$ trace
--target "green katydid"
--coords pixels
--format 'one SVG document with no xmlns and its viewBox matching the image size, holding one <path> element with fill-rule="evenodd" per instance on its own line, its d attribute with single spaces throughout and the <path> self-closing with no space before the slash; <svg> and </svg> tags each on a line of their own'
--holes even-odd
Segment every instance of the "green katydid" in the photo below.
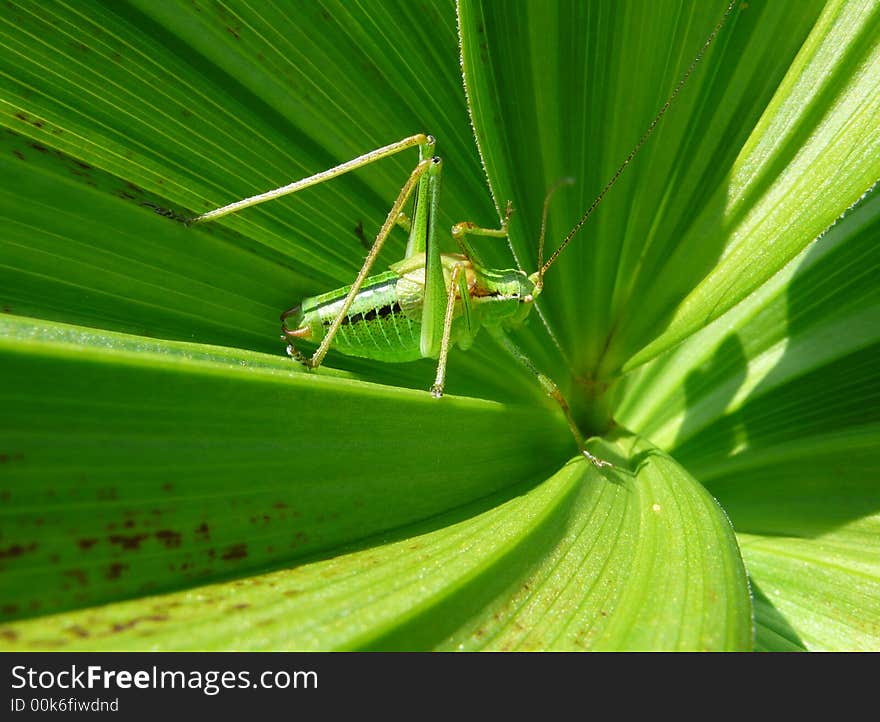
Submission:
<svg viewBox="0 0 880 722">
<path fill-rule="evenodd" d="M 641 138 L 575 226 L 545 262 L 543 252 L 547 212 L 552 190 L 545 198 L 538 250 L 538 270 L 529 274 L 520 269 L 490 269 L 479 265 L 467 235 L 505 238 L 512 209 L 509 202 L 499 229 L 486 229 L 465 221 L 452 227 L 452 235 L 461 253 L 441 253 L 437 230 L 437 219 L 442 161 L 434 155 L 435 139 L 420 133 L 372 151 L 330 169 L 267 192 L 228 204 L 185 221 L 190 225 L 207 222 L 264 202 L 285 196 L 411 148 L 419 147 L 419 160 L 397 196 L 354 282 L 350 286 L 306 299 L 282 314 L 282 336 L 289 354 L 310 368 L 319 367 L 331 346 L 345 354 L 387 362 L 405 362 L 425 357 L 439 359 L 432 394 L 439 399 L 443 394 L 449 348 L 453 343 L 466 350 L 484 327 L 513 357 L 535 375 L 543 390 L 559 403 L 582 455 L 598 467 L 610 465 L 587 451 L 582 435 L 557 384 L 544 375 L 506 333 L 524 321 L 542 290 L 546 273 L 643 146 L 696 67 L 735 6 L 733 0 Z M 398 224 L 409 225 L 409 238 L 404 259 L 391 265 L 388 272 L 367 276 L 393 228 Z M 294 345 L 301 340 L 319 344 L 310 358 L 303 355 Z M 414 209 L 409 219 L 404 213 L 404 207 L 414 194 Z"/>
</svg>

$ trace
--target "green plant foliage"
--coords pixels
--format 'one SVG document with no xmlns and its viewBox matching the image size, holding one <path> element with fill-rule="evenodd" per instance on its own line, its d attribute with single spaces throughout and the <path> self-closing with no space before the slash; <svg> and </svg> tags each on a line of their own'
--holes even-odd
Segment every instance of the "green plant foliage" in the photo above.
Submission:
<svg viewBox="0 0 880 722">
<path fill-rule="evenodd" d="M 102 607 L 17 625 L 18 643 L 28 646 L 53 648 L 64 641 L 69 648 L 112 647 L 150 649 L 165 645 L 187 648 L 242 646 L 283 649 L 438 647 L 442 649 L 628 648 L 747 649 L 752 635 L 751 605 L 741 558 L 729 523 L 711 496 L 668 456 L 635 437 L 624 436 L 602 449 L 618 466 L 605 478 L 577 459 L 545 482 L 526 492 L 521 484 L 512 498 L 497 496 L 443 516 L 426 525 L 402 529 L 393 540 L 369 541 L 362 548 L 292 569 L 174 594 Z M 705 619 L 705 624 L 680 627 L 682 617 Z M 586 559 L 591 559 L 592 573 L 581 574 Z"/>
<path fill-rule="evenodd" d="M 416 154 L 394 157 L 286 199 L 189 229 L 152 209 L 191 215 L 294 180 L 419 131 L 434 133 L 444 160 L 442 226 L 466 219 L 491 227 L 508 199 L 515 205 L 510 246 L 488 238 L 480 249 L 488 264 L 534 270 L 544 194 L 564 176 L 575 181 L 554 196 L 548 227 L 548 252 L 558 244 L 626 157 L 724 12 L 726 2 L 447 2 L 418 8 L 409 3 L 22 2 L 0 15 L 0 217 L 0 621 L 0 648 L 20 649 L 880 649 L 880 376 L 876 362 L 880 340 L 880 201 L 868 192 L 880 177 L 880 9 L 877 0 L 742 3 L 734 11 L 652 137 L 549 273 L 539 309 L 517 339 L 564 390 L 587 428 L 610 428 L 589 447 L 615 466 L 601 471 L 577 459 L 565 423 L 534 381 L 487 338 L 450 357 L 449 396 L 438 402 L 427 393 L 433 362 L 386 366 L 335 355 L 315 374 L 289 362 L 278 339 L 278 314 L 301 298 L 351 283 Z M 406 238 L 397 230 L 379 262 L 399 260 Z"/>
</svg>

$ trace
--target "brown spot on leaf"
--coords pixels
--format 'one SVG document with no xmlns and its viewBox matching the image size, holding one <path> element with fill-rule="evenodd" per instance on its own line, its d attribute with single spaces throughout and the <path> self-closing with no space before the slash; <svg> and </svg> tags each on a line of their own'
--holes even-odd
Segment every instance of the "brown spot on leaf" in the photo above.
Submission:
<svg viewBox="0 0 880 722">
<path fill-rule="evenodd" d="M 129 564 L 118 562 L 114 562 L 108 566 L 105 573 L 105 577 L 109 580 L 115 580 L 119 578 L 124 571 L 128 568 Z"/>
<path fill-rule="evenodd" d="M 111 628 L 111 632 L 116 633 L 120 632 L 133 627 L 140 621 L 138 618 L 135 618 L 126 622 L 122 622 L 113 624 Z"/>
<path fill-rule="evenodd" d="M 296 546 L 308 543 L 308 536 L 303 532 L 299 530 L 294 536 L 291 546 Z"/>
<path fill-rule="evenodd" d="M 180 547 L 182 538 L 180 533 L 172 530 L 160 530 L 155 533 L 156 538 L 163 543 L 166 548 L 175 548 Z"/>
<path fill-rule="evenodd" d="M 222 560 L 236 560 L 245 558 L 248 556 L 247 543 L 240 543 L 232 545 L 225 549 L 221 555 Z"/>
<path fill-rule="evenodd" d="M 0 549 L 0 559 L 11 558 L 15 558 L 27 553 L 35 551 L 37 547 L 37 542 L 33 542 L 27 545 L 15 544 L 5 549 Z"/>
<path fill-rule="evenodd" d="M 13 150 L 13 154 L 19 159 L 24 161 L 25 157 L 20 151 L 16 149 L 17 150 Z"/>
<path fill-rule="evenodd" d="M 111 544 L 118 545 L 125 549 L 138 549 L 143 541 L 148 538 L 148 534 L 125 535 L 117 534 L 107 537 Z"/>
<path fill-rule="evenodd" d="M 160 602 L 154 605 L 153 608 L 157 613 L 161 612 L 182 606 L 183 602 L 175 600 Z"/>
<path fill-rule="evenodd" d="M 63 576 L 72 578 L 81 586 L 86 586 L 88 581 L 85 571 L 78 569 L 71 570 L 66 570 L 63 572 Z"/>
<path fill-rule="evenodd" d="M 4 639 L 11 642 L 16 640 L 18 638 L 18 634 L 15 630 L 11 629 L 0 629 L 0 638 Z"/>
<path fill-rule="evenodd" d="M 87 550 L 96 544 L 98 540 L 94 538 L 85 538 L 78 540 L 78 546 L 83 550 Z"/>
</svg>

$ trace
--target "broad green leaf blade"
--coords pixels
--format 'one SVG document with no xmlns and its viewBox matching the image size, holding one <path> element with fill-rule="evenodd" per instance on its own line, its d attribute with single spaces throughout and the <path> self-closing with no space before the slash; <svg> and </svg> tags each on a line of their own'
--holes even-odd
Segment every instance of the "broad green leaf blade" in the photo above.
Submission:
<svg viewBox="0 0 880 722">
<path fill-rule="evenodd" d="M 436 134 L 445 165 L 440 228 L 465 219 L 491 226 L 496 221 L 470 131 L 460 78 L 453 4 L 433 6 L 424 13 L 404 3 L 362 8 L 343 3 L 299 5 L 295 13 L 278 4 L 214 5 L 84 2 L 78 4 L 13 2 L 0 19 L 0 122 L 9 132 L 0 135 L 0 172 L 11 180 L 0 193 L 0 217 L 7 231 L 0 240 L 0 307 L 16 314 L 163 338 L 233 346 L 279 354 L 278 315 L 304 297 L 350 284 L 417 155 L 413 150 L 299 194 L 190 230 L 153 212 L 145 203 L 191 215 L 323 170 L 377 147 L 424 130 Z M 481 342 L 470 354 L 453 353 L 449 374 L 450 392 L 506 398 L 534 396 L 532 383 L 490 343 Z M 371 379 L 427 389 L 433 375 L 432 363 L 378 365 L 336 356 L 329 361 Z M 404 233 L 392 237 L 375 271 L 403 257 Z M 507 369 L 505 384 L 491 365 Z"/>
<path fill-rule="evenodd" d="M 554 195 L 548 229 L 548 250 L 555 247 L 588 207 L 637 142 L 723 12 L 727 3 L 559 3 L 460 3 L 463 67 L 475 131 L 496 199 L 513 198 L 519 214 L 511 236 L 518 256 L 526 266 L 534 263 L 543 198 L 560 178 L 573 177 L 575 186 Z M 628 307 L 655 320 L 660 309 L 641 303 L 644 287 L 656 277 L 711 189 L 724 187 L 727 170 L 766 106 L 817 15 L 820 3 L 803 3 L 796 13 L 783 3 L 750 4 L 750 12 L 736 12 L 656 132 L 546 278 L 546 288 L 541 303 L 572 362 L 574 375 L 594 377 L 615 327 Z M 675 268 L 674 280 L 686 288 L 693 287 L 720 252 L 724 237 L 717 232 L 703 239 L 702 263 Z"/>
<path fill-rule="evenodd" d="M 687 462 L 689 468 L 701 471 L 717 465 L 727 455 L 760 446 L 771 446 L 783 439 L 822 434 L 877 419 L 877 406 L 871 403 L 880 382 L 875 364 L 870 363 L 880 342 L 880 288 L 875 281 L 880 267 L 880 195 L 871 193 L 824 236 L 812 244 L 750 298 L 674 350 L 627 377 L 620 390 L 615 417 Z M 758 433 L 743 429 L 746 416 L 756 419 L 759 406 L 769 414 L 784 412 L 785 425 L 764 424 Z"/>
<path fill-rule="evenodd" d="M 876 362 L 880 348 L 880 289 L 875 282 L 880 264 L 880 197 L 874 192 L 751 297 L 678 347 L 631 375 L 616 415 L 670 450 L 720 500 L 738 530 L 749 540 L 745 555 L 755 587 L 759 645 L 765 648 L 803 647 L 824 649 L 877 648 L 880 625 L 880 577 L 875 560 L 880 559 L 880 537 L 875 530 L 880 503 L 877 479 L 880 474 L 880 376 Z M 815 595 L 822 605 L 804 603 Z"/>
<path fill-rule="evenodd" d="M 399 539 L 330 559 L 237 582 L 7 625 L 1 631 L 9 648 L 160 648 L 367 649 L 460 648 L 570 649 L 581 648 L 747 648 L 751 643 L 750 601 L 741 560 L 727 520 L 709 495 L 672 461 L 647 444 L 629 436 L 602 448 L 620 464 L 616 471 L 601 474 L 579 459 L 534 489 L 500 504 L 497 500 L 436 520 L 438 528 L 401 530 Z"/>
<path fill-rule="evenodd" d="M 880 423 L 841 430 L 834 430 L 742 454 L 710 471 L 704 477 L 711 490 L 721 499 L 738 530 L 751 579 L 759 601 L 756 605 L 759 647 L 774 649 L 786 640 L 808 649 L 880 649 L 880 494 L 876 481 L 880 472 Z"/>
<path fill-rule="evenodd" d="M 200 579 L 241 574 L 309 555 L 440 513 L 536 476 L 573 452 L 571 439 L 559 417 L 542 410 L 450 397 L 437 401 L 427 394 L 308 373 L 284 359 L 248 352 L 153 341 L 7 317 L 0 332 L 0 404 L 3 408 L 0 489 L 2 495 L 2 617 L 10 618 L 99 603 L 159 590 L 187 587 Z"/>
<path fill-rule="evenodd" d="M 632 368 L 670 347 L 744 299 L 824 231 L 880 178 L 880 20 L 880 4 L 874 0 L 847 2 L 830 1 L 734 164 L 723 200 L 709 201 L 706 208 L 723 207 L 723 224 L 730 236 L 720 261 L 678 306 L 665 332 L 628 360 L 623 368 Z M 642 319 L 634 319 L 633 328 L 621 327 L 619 344 L 626 345 L 628 335 L 646 340 L 653 331 Z M 693 237 L 703 236 L 718 223 L 706 220 L 705 209 L 694 225 Z M 669 264 L 685 263 L 694 243 L 687 236 Z M 664 304 L 665 291 L 651 292 L 647 301 Z"/>
<path fill-rule="evenodd" d="M 603 381 L 642 362 L 695 331 L 744 298 L 822 232 L 880 176 L 877 46 L 878 3 L 829 3 L 821 16 L 818 3 L 754 3 L 738 6 L 655 133 L 548 275 L 544 305 L 579 377 Z M 529 230 L 515 229 L 514 240 L 520 257 L 533 257 L 543 193 L 563 176 L 575 177 L 578 191 L 561 190 L 553 200 L 549 237 L 551 249 L 584 211 L 637 141 L 723 12 L 726 3 L 600 4 L 461 3 L 463 64 L 477 136 L 497 200 L 512 196 Z"/>
<path fill-rule="evenodd" d="M 880 648 L 880 569 L 877 540 L 880 529 L 880 515 L 816 539 L 785 537 L 741 535 L 740 540 L 753 584 L 769 605 L 768 611 L 761 612 L 761 601 L 756 605 L 759 615 L 757 645 L 759 649 L 785 649 L 787 644 L 815 650 L 876 651 Z"/>
<path fill-rule="evenodd" d="M 536 319 L 519 334 L 538 365 L 556 377 L 579 413 L 622 367 L 635 368 L 614 389 L 615 421 L 642 436 L 617 436 L 594 450 L 619 465 L 602 476 L 579 460 L 547 479 L 573 451 L 569 434 L 533 379 L 483 341 L 450 359 L 451 391 L 504 401 L 444 399 L 362 381 L 427 388 L 434 364 L 387 366 L 330 356 L 331 369 L 309 375 L 279 354 L 278 313 L 304 296 L 349 283 L 415 156 L 398 156 L 302 194 L 189 230 L 142 203 L 193 213 L 310 174 L 417 131 L 433 132 L 445 161 L 441 229 L 461 219 L 496 225 L 465 110 L 452 5 L 321 3 L 292 8 L 273 2 L 172 5 L 139 1 L 7 3 L 0 27 L 0 170 L 9 181 L 0 191 L 0 309 L 26 318 L 3 321 L 0 336 L 0 472 L 0 643 L 12 648 L 511 648 L 750 648 L 752 611 L 742 563 L 725 511 L 746 546 L 760 649 L 876 648 L 878 644 L 878 434 L 877 207 L 870 196 L 816 243 L 807 244 L 876 177 L 878 2 L 741 3 L 660 127 L 547 278 L 541 309 L 558 348 Z M 474 123 L 498 205 L 514 199 L 513 247 L 526 269 L 533 270 L 543 194 L 563 175 L 577 178 L 552 204 L 547 252 L 564 236 L 639 137 L 727 4 L 675 2 L 462 3 L 461 53 Z M 489 239 L 479 250 L 493 266 L 512 266 L 505 244 Z M 399 259 L 405 235 L 397 230 L 379 262 Z"/>
<path fill-rule="evenodd" d="M 641 438 L 623 433 L 598 451 L 619 465 L 613 485 L 581 485 L 576 493 L 560 540 L 527 577 L 447 642 L 447 647 L 461 649 L 680 649 L 751 649 L 753 635 L 751 600 L 742 562 L 730 523 L 713 498 L 676 462 Z"/>
</svg>

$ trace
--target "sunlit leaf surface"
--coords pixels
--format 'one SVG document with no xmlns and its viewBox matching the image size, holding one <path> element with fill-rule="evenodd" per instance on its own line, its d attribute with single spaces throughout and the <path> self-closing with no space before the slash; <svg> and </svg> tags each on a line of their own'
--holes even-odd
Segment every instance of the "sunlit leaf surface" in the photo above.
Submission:
<svg viewBox="0 0 880 722">
<path fill-rule="evenodd" d="M 729 523 L 713 499 L 671 459 L 643 441 L 628 436 L 600 449 L 617 463 L 616 471 L 601 474 L 579 459 L 546 481 L 505 501 L 500 496 L 435 520 L 429 528 L 403 529 L 392 539 L 325 560 L 232 583 L 38 620 L 13 628 L 12 646 L 82 648 L 189 648 L 241 646 L 282 649 L 439 647 L 457 649 L 633 648 L 638 649 L 747 649 L 752 641 L 751 603 L 742 562 Z M 682 617 L 693 621 L 682 629 Z"/>
<path fill-rule="evenodd" d="M 880 206 L 869 190 L 880 177 L 880 7 L 876 0 L 739 3 L 648 142 L 548 274 L 538 310 L 515 337 L 568 396 L 583 428 L 602 434 L 589 448 L 616 465 L 600 471 L 578 458 L 564 421 L 533 379 L 482 334 L 469 352 L 451 352 L 447 398 L 430 398 L 433 361 L 387 366 L 330 353 L 326 368 L 309 374 L 282 355 L 277 315 L 302 298 L 350 283 L 417 154 L 411 151 L 288 198 L 190 229 L 154 209 L 188 216 L 291 181 L 417 132 L 434 133 L 444 164 L 441 228 L 466 219 L 491 228 L 512 199 L 511 243 L 485 238 L 478 247 L 485 264 L 535 271 L 542 205 L 548 188 L 569 176 L 551 203 L 545 256 L 557 246 L 636 143 L 725 11 L 726 2 L 460 2 L 418 6 L 401 2 L 6 3 L 0 22 L 0 299 L 0 647 L 15 649 L 879 649 L 880 641 L 878 370 Z M 382 268 L 401 258 L 406 234 L 396 229 L 378 263 Z"/>
</svg>

